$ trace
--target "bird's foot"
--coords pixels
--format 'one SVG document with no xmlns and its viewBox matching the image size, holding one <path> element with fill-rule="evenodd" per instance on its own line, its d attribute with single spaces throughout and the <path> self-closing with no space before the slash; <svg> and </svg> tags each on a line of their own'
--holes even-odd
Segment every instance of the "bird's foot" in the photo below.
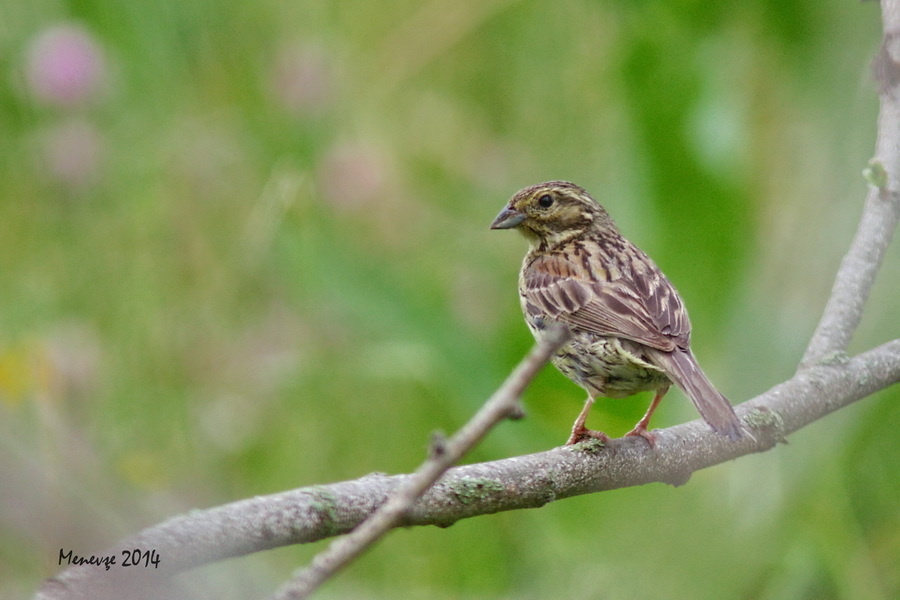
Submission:
<svg viewBox="0 0 900 600">
<path fill-rule="evenodd" d="M 651 448 L 655 448 L 656 444 L 656 436 L 645 428 L 639 424 L 636 427 L 627 433 L 626 433 L 624 437 L 640 437 L 647 441 Z"/>
<path fill-rule="evenodd" d="M 580 441 L 587 439 L 597 439 L 605 444 L 609 442 L 610 438 L 605 433 L 598 431 L 588 429 L 582 425 L 579 427 L 575 427 L 566 443 L 567 446 L 572 445 Z"/>
</svg>

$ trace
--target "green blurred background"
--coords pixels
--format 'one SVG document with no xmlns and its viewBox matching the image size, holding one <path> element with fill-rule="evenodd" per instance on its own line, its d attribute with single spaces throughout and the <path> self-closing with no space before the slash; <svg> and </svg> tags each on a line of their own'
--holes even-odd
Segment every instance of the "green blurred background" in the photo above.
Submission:
<svg viewBox="0 0 900 600">
<path fill-rule="evenodd" d="M 692 314 L 695 350 L 714 382 L 737 403 L 791 376 L 824 305 L 837 266 L 852 237 L 866 191 L 860 172 L 873 150 L 878 96 L 868 67 L 880 41 L 879 4 L 841 0 L 788 2 L 608 1 L 326 1 L 37 0 L 2 3 L 0 12 L 0 596 L 26 595 L 55 571 L 62 546 L 85 555 L 173 514 L 300 486 L 416 468 L 432 430 L 455 431 L 531 346 L 514 291 L 525 240 L 487 227 L 513 191 L 545 179 L 570 179 L 589 189 L 677 284 Z M 900 394 L 895 387 L 816 423 L 775 450 L 698 473 L 684 488 L 654 485 L 560 501 L 543 508 L 394 533 L 322 590 L 321 598 L 896 598 L 900 593 L 900 467 L 896 439 Z M 548 367 L 526 393 L 527 420 L 501 425 L 468 459 L 477 462 L 544 450 L 562 443 L 583 399 L 582 391 Z M 201 570 L 191 577 L 200 597 L 261 598 L 322 547 L 323 543 L 269 552 Z M 900 335 L 900 252 L 894 244 L 852 348 L 855 353 Z M 650 397 L 599 403 L 590 422 L 620 436 L 640 417 Z M 653 420 L 658 428 L 697 417 L 688 401 L 674 391 Z"/>
</svg>

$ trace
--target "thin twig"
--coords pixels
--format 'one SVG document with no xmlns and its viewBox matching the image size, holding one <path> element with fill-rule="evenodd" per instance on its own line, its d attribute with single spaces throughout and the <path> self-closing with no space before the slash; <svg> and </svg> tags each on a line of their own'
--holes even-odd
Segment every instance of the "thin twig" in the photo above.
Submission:
<svg viewBox="0 0 900 600">
<path fill-rule="evenodd" d="M 864 212 L 856 235 L 850 249 L 842 261 L 839 275 L 834 284 L 832 292 L 821 319 L 800 364 L 801 368 L 809 367 L 817 361 L 845 352 L 860 322 L 865 304 L 900 217 L 896 196 L 883 188 L 871 188 Z"/>
<path fill-rule="evenodd" d="M 415 501 L 439 479 L 441 475 L 479 442 L 492 428 L 505 419 L 521 414 L 519 403 L 522 392 L 550 358 L 570 337 L 569 329 L 558 325 L 541 343 L 537 343 L 502 385 L 470 420 L 452 438 L 434 437 L 428 457 L 412 476 L 405 479 L 388 500 L 354 531 L 336 541 L 325 551 L 317 555 L 307 568 L 298 573 L 272 596 L 273 600 L 300 600 L 307 597 L 322 583 L 372 545 L 388 531 L 399 524 Z"/>
<path fill-rule="evenodd" d="M 884 35 L 881 49 L 874 63 L 874 71 L 879 83 L 880 106 L 875 154 L 869 166 L 869 190 L 857 232 L 849 250 L 842 261 L 822 317 L 800 364 L 801 369 L 818 361 L 845 352 L 862 316 L 863 309 L 900 217 L 900 106 L 900 9 L 897 2 L 886 2 L 882 3 Z"/>
</svg>

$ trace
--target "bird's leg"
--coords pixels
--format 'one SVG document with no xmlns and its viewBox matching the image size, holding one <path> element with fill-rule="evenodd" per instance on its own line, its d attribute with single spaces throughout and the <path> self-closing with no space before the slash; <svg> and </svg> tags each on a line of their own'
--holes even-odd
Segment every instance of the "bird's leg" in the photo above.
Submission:
<svg viewBox="0 0 900 600">
<path fill-rule="evenodd" d="M 584 425 L 588 414 L 594 402 L 593 396 L 589 395 L 587 400 L 581 412 L 577 418 L 573 426 L 571 435 L 565 445 L 572 445 L 584 438 L 593 438 L 598 439 L 605 443 L 609 442 L 610 438 L 605 433 L 588 429 Z"/>
<path fill-rule="evenodd" d="M 629 436 L 639 436 L 643 438 L 649 443 L 651 447 L 655 447 L 656 436 L 648 431 L 647 427 L 652 416 L 659 404 L 661 400 L 668 390 L 669 385 L 657 390 L 657 391 L 648 409 L 645 414 L 632 430 L 624 435 Z"/>
</svg>

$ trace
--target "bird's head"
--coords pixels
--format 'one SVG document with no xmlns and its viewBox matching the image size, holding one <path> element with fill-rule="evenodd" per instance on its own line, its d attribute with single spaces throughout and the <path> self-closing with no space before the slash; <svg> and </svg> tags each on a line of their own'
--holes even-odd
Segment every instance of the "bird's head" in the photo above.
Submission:
<svg viewBox="0 0 900 600">
<path fill-rule="evenodd" d="M 601 232 L 607 229 L 617 231 L 616 227 L 606 211 L 582 188 L 572 183 L 561 181 L 551 181 L 534 185 L 523 189 L 516 193 L 491 224 L 491 229 L 519 229 L 533 246 L 552 247 L 578 237 L 590 230 Z"/>
</svg>

